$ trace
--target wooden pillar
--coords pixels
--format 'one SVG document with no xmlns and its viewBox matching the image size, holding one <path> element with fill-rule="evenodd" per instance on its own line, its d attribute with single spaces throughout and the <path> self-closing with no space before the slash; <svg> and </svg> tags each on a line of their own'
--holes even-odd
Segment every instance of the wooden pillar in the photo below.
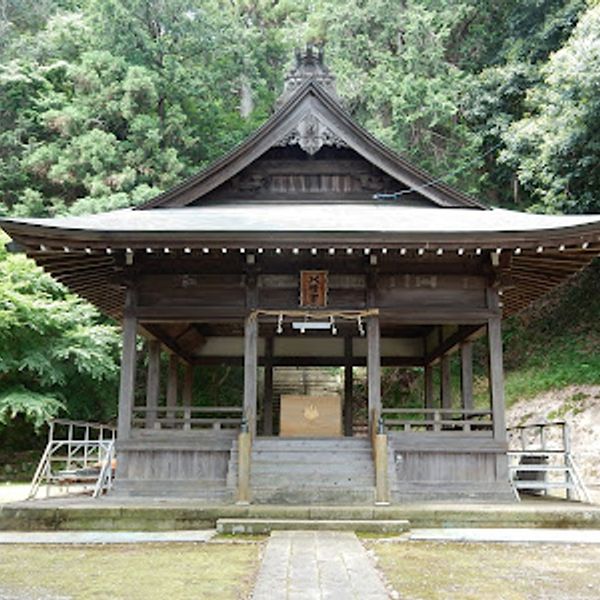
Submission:
<svg viewBox="0 0 600 600">
<path fill-rule="evenodd" d="M 157 340 L 150 340 L 148 343 L 148 369 L 147 378 L 146 401 L 147 412 L 146 415 L 146 428 L 151 429 L 155 427 L 157 416 L 157 410 L 159 398 L 160 386 L 160 363 L 161 343 Z"/>
<path fill-rule="evenodd" d="M 348 336 L 344 338 L 344 412 L 344 435 L 351 437 L 353 434 L 353 338 Z"/>
<path fill-rule="evenodd" d="M 434 408 L 434 390 L 433 367 L 430 363 L 424 366 L 424 386 L 425 408 L 430 409 Z"/>
<path fill-rule="evenodd" d="M 441 407 L 444 409 L 452 409 L 452 388 L 451 365 L 451 357 L 449 354 L 445 354 L 441 357 L 440 368 L 440 381 Z"/>
<path fill-rule="evenodd" d="M 191 430 L 191 410 L 193 391 L 194 369 L 194 365 L 187 363 L 185 369 L 182 394 L 182 402 L 184 409 L 184 419 L 183 430 Z"/>
<path fill-rule="evenodd" d="M 380 345 L 380 325 L 378 316 L 370 316 L 367 320 L 367 367 L 368 389 L 368 399 L 369 421 L 372 428 L 377 427 L 377 422 L 381 414 L 381 368 Z"/>
<path fill-rule="evenodd" d="M 241 432 L 238 436 L 238 479 L 237 504 L 249 504 L 251 497 L 250 478 L 251 462 L 252 435 L 248 432 Z"/>
<path fill-rule="evenodd" d="M 374 450 L 376 478 L 376 504 L 389 504 L 389 491 L 388 468 L 388 452 L 387 435 L 383 434 L 376 434 L 375 439 Z"/>
<path fill-rule="evenodd" d="M 473 346 L 472 342 L 468 341 L 462 344 L 460 349 L 461 355 L 461 392 L 462 408 L 465 410 L 473 410 L 474 406 L 473 393 Z"/>
<path fill-rule="evenodd" d="M 272 336 L 268 336 L 265 340 L 264 383 L 263 412 L 263 434 L 270 437 L 273 433 L 273 362 L 274 340 Z"/>
<path fill-rule="evenodd" d="M 488 333 L 489 359 L 489 376 L 490 380 L 489 384 L 491 407 L 493 419 L 493 426 L 494 438 L 499 441 L 506 441 L 507 436 L 505 418 L 504 383 L 503 378 L 503 358 L 501 326 L 501 316 L 495 316 L 488 319 L 488 323 L 487 327 Z"/>
<path fill-rule="evenodd" d="M 244 414 L 248 424 L 248 429 L 253 438 L 256 434 L 256 421 L 257 387 L 258 345 L 258 322 L 256 314 L 251 314 L 245 319 L 244 338 L 244 400 L 243 402 Z"/>
<path fill-rule="evenodd" d="M 118 420 L 118 439 L 122 440 L 130 438 L 131 428 L 131 422 L 135 393 L 136 363 L 136 345 L 137 319 L 134 312 L 136 303 L 135 290 L 127 289 L 122 324 L 122 354 L 120 376 Z"/>
<path fill-rule="evenodd" d="M 176 354 L 170 354 L 168 366 L 167 381 L 166 406 L 173 409 L 177 406 L 178 392 L 178 374 L 179 360 Z M 172 419 L 176 418 L 177 414 L 175 410 L 167 411 L 168 419 Z"/>
</svg>

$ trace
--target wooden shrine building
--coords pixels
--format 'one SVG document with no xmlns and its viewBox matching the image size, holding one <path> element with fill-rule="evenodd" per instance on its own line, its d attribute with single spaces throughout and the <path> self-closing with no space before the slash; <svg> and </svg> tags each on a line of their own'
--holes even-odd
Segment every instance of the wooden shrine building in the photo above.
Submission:
<svg viewBox="0 0 600 600">
<path fill-rule="evenodd" d="M 501 318 L 517 313 L 590 262 L 600 251 L 600 216 L 545 216 L 490 208 L 428 175 L 377 141 L 343 110 L 321 54 L 308 50 L 286 78 L 284 91 L 271 118 L 246 141 L 206 169 L 144 205 L 100 214 L 47 219 L 2 219 L 15 249 L 25 252 L 56 279 L 122 323 L 123 345 L 119 406 L 115 495 L 173 495 L 227 501 L 310 503 L 396 502 L 421 498 L 512 499 L 507 470 L 501 331 Z M 346 377 L 342 398 L 331 395 L 273 397 L 273 370 L 280 366 L 342 366 Z M 219 364 L 244 365 L 244 390 L 237 406 L 200 406 L 193 393 L 194 367 Z M 424 392 L 421 407 L 400 409 L 381 405 L 381 366 L 408 366 L 422 371 Z M 473 404 L 473 340 L 484 335 L 489 359 L 489 404 L 482 408 Z M 367 368 L 368 434 L 354 423 L 352 368 Z M 460 355 L 460 393 L 453 393 L 451 356 Z M 145 338 L 146 360 L 136 360 L 136 336 Z M 147 393 L 136 398 L 136 378 L 143 375 Z M 169 353 L 167 373 L 161 373 L 161 353 Z M 265 373 L 259 394 L 257 372 Z"/>
</svg>

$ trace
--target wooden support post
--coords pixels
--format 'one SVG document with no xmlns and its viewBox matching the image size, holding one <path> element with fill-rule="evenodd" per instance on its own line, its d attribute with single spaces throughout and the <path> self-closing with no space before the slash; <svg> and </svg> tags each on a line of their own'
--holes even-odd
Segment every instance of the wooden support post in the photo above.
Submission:
<svg viewBox="0 0 600 600">
<path fill-rule="evenodd" d="M 389 492 L 388 469 L 388 456 L 387 435 L 378 433 L 375 437 L 375 446 L 374 450 L 376 479 L 376 504 L 389 504 Z"/>
<path fill-rule="evenodd" d="M 425 408 L 430 409 L 434 408 L 434 388 L 433 371 L 433 367 L 430 363 L 424 366 L 424 384 Z"/>
<path fill-rule="evenodd" d="M 344 416 L 344 435 L 351 437 L 353 434 L 353 341 L 352 337 L 348 336 L 344 338 L 344 408 L 343 412 Z"/>
<path fill-rule="evenodd" d="M 274 340 L 272 336 L 268 336 L 265 340 L 264 380 L 263 411 L 263 435 L 270 436 L 273 434 L 273 362 Z"/>
<path fill-rule="evenodd" d="M 129 439 L 131 432 L 131 422 L 135 393 L 136 363 L 136 347 L 137 319 L 134 313 L 136 299 L 134 290 L 129 288 L 126 293 L 125 307 L 123 312 L 122 333 L 122 352 L 119 393 L 118 428 L 118 440 Z"/>
<path fill-rule="evenodd" d="M 191 430 L 191 409 L 193 392 L 194 370 L 194 366 L 190 364 L 186 364 L 184 376 L 182 395 L 182 401 L 184 409 L 184 419 L 183 430 Z"/>
<path fill-rule="evenodd" d="M 154 429 L 156 422 L 160 388 L 160 361 L 161 345 L 159 340 L 150 340 L 148 343 L 148 371 L 147 376 L 146 405 L 147 409 L 145 426 L 149 429 Z"/>
<path fill-rule="evenodd" d="M 170 354 L 169 358 L 167 378 L 167 383 L 166 406 L 173 409 L 177 406 L 178 394 L 178 378 L 179 358 L 174 354 Z M 176 417 L 176 410 L 167 411 L 167 421 Z M 169 424 L 173 427 L 173 421 Z"/>
<path fill-rule="evenodd" d="M 452 388 L 451 365 L 451 357 L 449 354 L 445 354 L 441 357 L 440 368 L 440 385 L 441 407 L 445 409 L 451 409 L 453 404 L 452 397 Z"/>
<path fill-rule="evenodd" d="M 473 410 L 474 406 L 473 393 L 473 346 L 472 342 L 468 341 L 461 344 L 461 392 L 462 408 L 465 410 Z"/>
<path fill-rule="evenodd" d="M 371 431 L 376 429 L 378 420 L 381 414 L 381 367 L 380 344 L 380 325 L 378 316 L 370 316 L 367 320 L 367 365 L 369 422 Z"/>
<path fill-rule="evenodd" d="M 507 434 L 505 418 L 505 406 L 504 393 L 501 318 L 499 314 L 488 319 L 487 329 L 488 335 L 489 363 L 489 380 L 490 398 L 493 421 L 493 433 L 495 441 L 507 444 Z M 506 453 L 496 454 L 496 480 L 501 481 L 508 479 L 508 459 Z"/>
<path fill-rule="evenodd" d="M 243 404 L 244 412 L 244 416 L 247 420 L 249 431 L 253 438 L 256 434 L 256 421 L 257 387 L 258 343 L 258 322 L 256 314 L 251 314 L 246 319 L 244 333 L 244 399 Z"/>
<path fill-rule="evenodd" d="M 238 493 L 237 502 L 241 504 L 248 504 L 250 501 L 250 480 L 251 458 L 251 449 L 252 437 L 249 432 L 241 432 L 238 437 Z"/>
<path fill-rule="evenodd" d="M 489 370 L 490 384 L 491 407 L 493 416 L 493 424 L 494 438 L 499 441 L 506 441 L 507 432 L 506 431 L 504 397 L 503 366 L 501 326 L 500 316 L 488 319 Z"/>
</svg>

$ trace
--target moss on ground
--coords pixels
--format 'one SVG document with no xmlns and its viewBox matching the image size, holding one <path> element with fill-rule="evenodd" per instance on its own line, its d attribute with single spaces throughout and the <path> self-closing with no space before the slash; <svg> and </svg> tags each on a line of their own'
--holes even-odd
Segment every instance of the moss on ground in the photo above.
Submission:
<svg viewBox="0 0 600 600">
<path fill-rule="evenodd" d="M 38 597 L 59 596 L 64 599 L 85 600 L 150 600 L 154 599 L 183 600 L 221 600 L 248 598 L 259 562 L 259 544 L 144 544 L 139 545 L 81 546 L 0 546 L 0 594 Z"/>
<path fill-rule="evenodd" d="M 502 544 L 403 542 L 397 543 L 367 543 L 375 552 L 382 570 L 403 600 L 539 600 L 551 598 L 575 600 L 597 600 L 600 587 L 600 547 L 589 545 Z"/>
</svg>

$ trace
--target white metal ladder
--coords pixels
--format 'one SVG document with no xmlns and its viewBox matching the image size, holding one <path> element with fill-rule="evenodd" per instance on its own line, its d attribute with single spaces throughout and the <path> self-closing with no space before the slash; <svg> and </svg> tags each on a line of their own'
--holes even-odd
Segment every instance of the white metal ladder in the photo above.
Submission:
<svg viewBox="0 0 600 600">
<path fill-rule="evenodd" d="M 50 486 L 55 485 L 66 487 L 68 493 L 70 484 L 81 484 L 93 486 L 92 496 L 97 497 L 112 487 L 115 453 L 116 429 L 107 425 L 59 419 L 49 422 L 48 442 L 32 479 L 28 499 L 35 498 L 41 486 L 45 484 L 48 496 Z"/>
<path fill-rule="evenodd" d="M 576 499 L 583 502 L 590 502 L 590 496 L 571 454 L 569 426 L 564 420 L 509 428 L 509 449 L 508 453 L 510 482 L 518 500 L 524 491 L 539 492 L 547 494 L 553 490 L 565 490 L 567 499 Z"/>
</svg>

